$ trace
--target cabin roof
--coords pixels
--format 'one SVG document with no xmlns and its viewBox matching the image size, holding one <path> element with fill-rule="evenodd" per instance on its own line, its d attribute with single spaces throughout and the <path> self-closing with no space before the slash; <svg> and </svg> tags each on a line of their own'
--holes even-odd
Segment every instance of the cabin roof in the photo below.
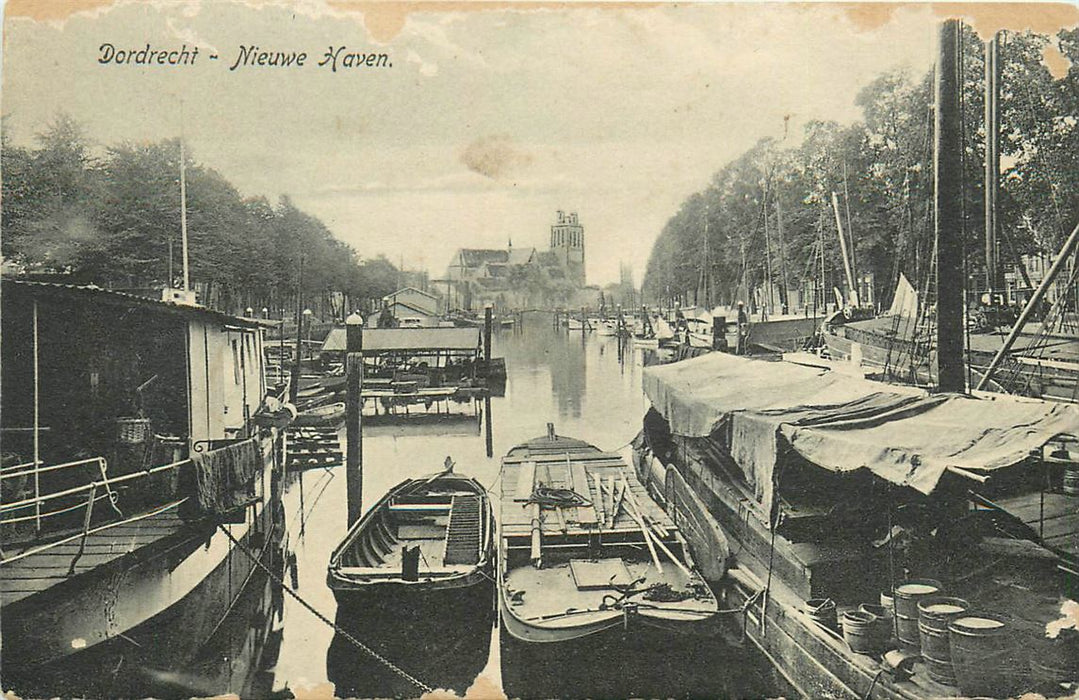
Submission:
<svg viewBox="0 0 1079 700">
<path fill-rule="evenodd" d="M 267 322 L 252 318 L 238 317 L 201 306 L 180 304 L 102 288 L 92 285 L 77 285 L 52 282 L 12 279 L 2 279 L 4 293 L 28 294 L 36 298 L 57 300 L 79 303 L 89 303 L 129 308 L 138 308 L 163 314 L 173 314 L 193 318 L 200 318 L 252 329 L 267 326 L 277 326 L 278 322 Z"/>
<path fill-rule="evenodd" d="M 363 350 L 365 355 L 405 351 L 478 351 L 480 340 L 480 328 L 375 328 L 363 330 Z M 334 328 L 322 346 L 322 351 L 345 352 L 346 332 L 345 328 Z"/>
</svg>

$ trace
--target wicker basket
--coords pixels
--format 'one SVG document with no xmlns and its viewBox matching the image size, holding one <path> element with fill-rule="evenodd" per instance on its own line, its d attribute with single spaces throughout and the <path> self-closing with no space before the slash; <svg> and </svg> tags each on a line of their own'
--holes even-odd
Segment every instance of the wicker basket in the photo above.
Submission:
<svg viewBox="0 0 1079 700">
<path fill-rule="evenodd" d="M 151 437 L 151 424 L 150 420 L 146 418 L 130 417 L 117 418 L 118 435 L 119 443 L 135 445 L 144 443 Z"/>
</svg>

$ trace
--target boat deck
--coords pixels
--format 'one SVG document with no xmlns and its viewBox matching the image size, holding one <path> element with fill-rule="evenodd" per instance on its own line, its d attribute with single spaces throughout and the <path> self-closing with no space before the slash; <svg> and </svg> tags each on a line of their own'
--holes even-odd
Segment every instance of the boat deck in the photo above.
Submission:
<svg viewBox="0 0 1079 700">
<path fill-rule="evenodd" d="M 637 560 L 615 558 L 595 560 L 574 560 L 539 569 L 529 566 L 518 567 L 508 572 L 504 582 L 507 597 L 516 616 L 526 622 L 552 627 L 581 625 L 589 618 L 621 617 L 621 610 L 612 604 L 622 597 L 610 584 L 628 587 L 633 581 L 642 580 L 627 599 L 639 605 L 642 613 L 651 610 L 670 618 L 684 617 L 692 620 L 715 613 L 716 603 L 702 586 L 699 597 L 691 596 L 681 600 L 650 600 L 648 588 L 658 583 L 661 590 L 692 591 L 700 580 L 687 575 L 668 560 L 663 560 L 661 573 L 642 551 L 646 559 Z"/>
<path fill-rule="evenodd" d="M 575 535 L 629 533 L 640 533 L 640 528 L 628 511 L 629 506 L 624 496 L 612 523 L 609 516 L 614 506 L 610 490 L 624 479 L 646 518 L 664 528 L 673 528 L 674 524 L 666 513 L 655 504 L 620 455 L 601 451 L 581 443 L 576 444 L 560 439 L 548 448 L 535 441 L 512 451 L 503 461 L 501 522 L 503 537 L 529 536 L 532 530 L 533 508 L 529 502 L 534 487 L 539 485 L 573 491 L 586 499 L 591 505 L 553 509 L 541 509 L 539 517 L 543 535 Z M 597 479 L 604 485 L 602 498 L 597 490 Z"/>
<path fill-rule="evenodd" d="M 186 524 L 177 514 L 174 503 L 138 520 L 116 525 L 105 524 L 91 530 L 84 540 L 81 532 L 45 545 L 38 543 L 24 550 L 5 549 L 0 564 L 0 607 L 10 605 L 27 597 L 48 589 L 70 578 L 104 565 L 180 531 Z"/>
<path fill-rule="evenodd" d="M 1032 493 L 996 500 L 997 504 L 1038 532 L 1042 538 L 1044 546 L 1079 560 L 1079 497 L 1058 493 L 1047 492 L 1043 494 Z"/>
<path fill-rule="evenodd" d="M 611 624 L 631 608 L 644 617 L 674 622 L 695 622 L 711 618 L 717 606 L 714 596 L 692 566 L 674 522 L 653 500 L 620 455 L 602 451 L 581 441 L 558 437 L 537 439 L 514 449 L 503 459 L 502 534 L 505 544 L 503 567 L 503 600 L 516 620 L 535 629 L 570 631 Z M 557 506 L 535 502 L 543 487 L 568 490 L 577 496 L 578 504 Z M 533 537 L 537 523 L 539 538 Z M 646 526 L 636 517 L 640 513 Z"/>
</svg>

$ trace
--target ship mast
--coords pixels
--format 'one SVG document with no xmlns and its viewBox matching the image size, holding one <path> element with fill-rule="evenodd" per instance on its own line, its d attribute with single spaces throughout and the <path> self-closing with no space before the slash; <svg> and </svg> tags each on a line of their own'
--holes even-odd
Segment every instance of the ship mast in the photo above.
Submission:
<svg viewBox="0 0 1079 700">
<path fill-rule="evenodd" d="M 962 160 L 959 67 L 960 21 L 951 19 L 944 22 L 940 31 L 939 54 L 936 69 L 936 101 L 934 162 L 935 200 L 935 232 L 937 244 L 936 278 L 937 300 L 937 373 L 939 390 L 943 392 L 964 392 L 966 385 L 966 372 L 964 363 L 963 316 L 964 277 L 961 234 Z"/>
<path fill-rule="evenodd" d="M 986 42 L 985 59 L 985 115 L 984 120 L 986 132 L 985 155 L 985 182 L 984 195 L 986 291 L 991 292 L 1004 289 L 1000 274 L 1000 260 L 998 238 L 999 203 L 998 199 L 1000 162 L 1000 132 L 999 109 L 1000 81 L 1001 72 L 999 55 L 1000 37 L 999 32 Z"/>
</svg>

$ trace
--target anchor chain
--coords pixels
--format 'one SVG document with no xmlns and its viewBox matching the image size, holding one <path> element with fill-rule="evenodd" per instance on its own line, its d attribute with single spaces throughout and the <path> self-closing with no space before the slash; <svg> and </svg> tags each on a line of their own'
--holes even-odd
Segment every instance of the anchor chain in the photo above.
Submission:
<svg viewBox="0 0 1079 700">
<path fill-rule="evenodd" d="M 218 527 L 232 543 L 260 568 L 269 575 L 271 579 L 316 617 L 352 644 L 378 661 L 405 680 L 411 683 L 425 693 L 433 692 L 433 688 L 419 680 L 384 657 L 339 626 L 321 613 L 288 586 L 256 556 L 233 536 L 224 525 L 219 523 Z"/>
</svg>

